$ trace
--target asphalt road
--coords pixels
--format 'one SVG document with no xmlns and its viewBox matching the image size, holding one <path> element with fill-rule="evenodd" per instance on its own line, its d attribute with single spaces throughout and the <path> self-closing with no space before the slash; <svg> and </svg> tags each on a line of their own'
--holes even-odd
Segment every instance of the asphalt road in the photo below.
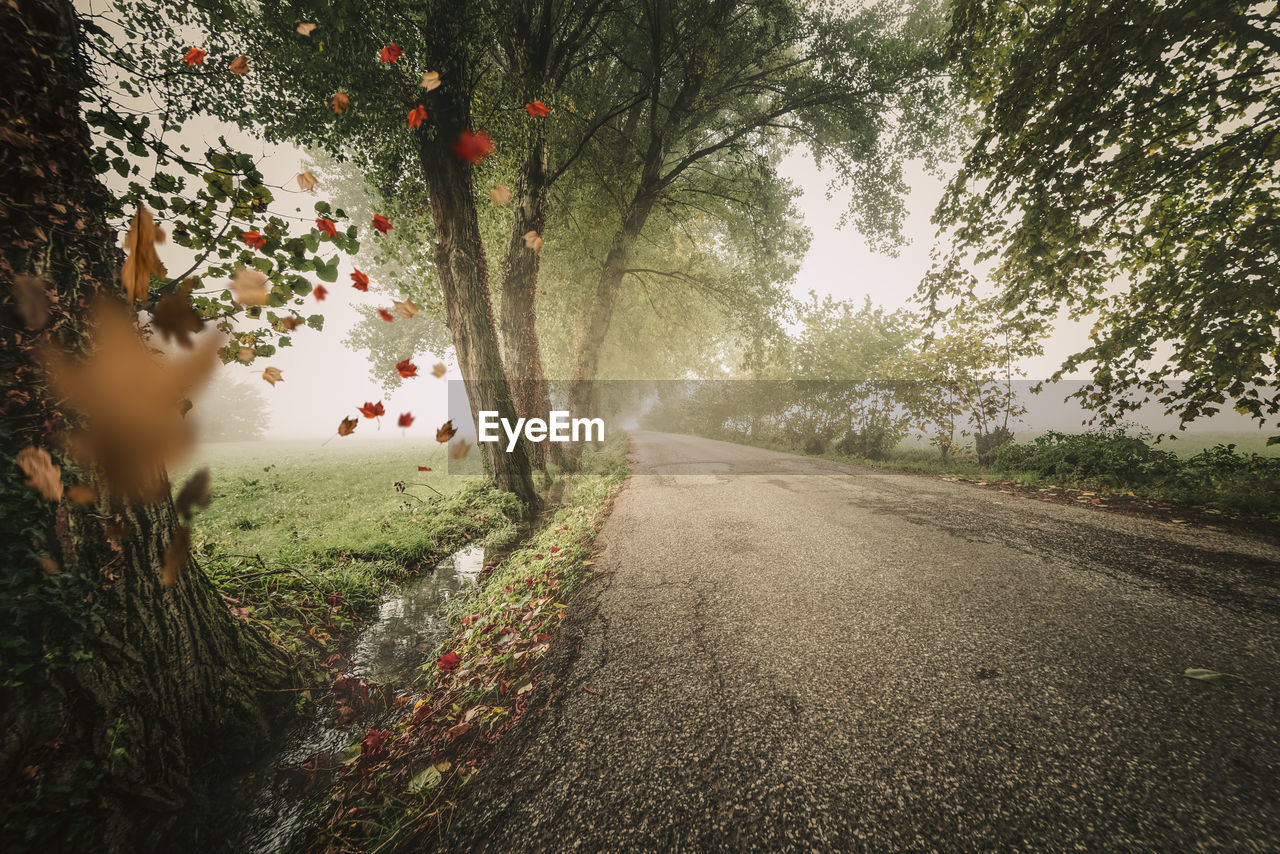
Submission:
<svg viewBox="0 0 1280 854">
<path fill-rule="evenodd" d="M 448 851 L 712 851 L 983 850 L 1086 851 L 1280 850 L 1280 549 L 1242 536 L 1042 502 L 933 478 L 870 470 L 695 438 L 639 433 L 634 442 L 634 474 L 604 528 L 597 576 L 576 599 L 527 715 L 480 774 L 443 845 Z M 1211 668 L 1245 677 L 1212 685 L 1183 677 L 1186 667 Z"/>
</svg>

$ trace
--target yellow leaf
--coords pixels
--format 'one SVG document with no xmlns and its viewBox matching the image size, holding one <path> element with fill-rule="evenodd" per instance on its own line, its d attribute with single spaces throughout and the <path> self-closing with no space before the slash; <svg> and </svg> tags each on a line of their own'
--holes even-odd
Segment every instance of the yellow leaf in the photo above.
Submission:
<svg viewBox="0 0 1280 854">
<path fill-rule="evenodd" d="M 422 75 L 420 86 L 430 92 L 437 88 L 441 85 L 440 76 L 438 72 L 434 71 L 428 71 Z"/>
<path fill-rule="evenodd" d="M 305 170 L 297 175 L 296 180 L 301 190 L 306 191 L 310 191 L 319 184 L 318 180 L 310 170 Z"/>
<path fill-rule="evenodd" d="M 282 382 L 283 381 L 281 369 L 273 367 L 267 367 L 262 374 L 262 378 L 274 386 L 278 382 Z"/>
</svg>

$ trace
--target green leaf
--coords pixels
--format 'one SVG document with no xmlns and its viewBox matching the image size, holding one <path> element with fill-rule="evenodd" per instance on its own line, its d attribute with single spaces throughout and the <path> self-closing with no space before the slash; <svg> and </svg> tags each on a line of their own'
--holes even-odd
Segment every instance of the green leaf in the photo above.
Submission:
<svg viewBox="0 0 1280 854">
<path fill-rule="evenodd" d="M 1220 672 L 1204 668 L 1189 668 L 1184 671 L 1184 677 L 1206 682 L 1218 683 L 1227 678 L 1241 679 L 1243 682 L 1243 677 L 1233 674 Z"/>
<path fill-rule="evenodd" d="M 415 794 L 420 794 L 428 791 L 439 785 L 442 779 L 441 773 L 434 767 L 429 767 L 412 778 L 408 786 L 408 792 Z"/>
</svg>

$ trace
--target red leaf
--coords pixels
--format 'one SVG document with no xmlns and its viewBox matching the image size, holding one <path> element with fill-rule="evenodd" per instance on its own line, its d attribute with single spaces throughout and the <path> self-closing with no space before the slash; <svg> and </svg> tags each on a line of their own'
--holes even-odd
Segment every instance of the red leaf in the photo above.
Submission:
<svg viewBox="0 0 1280 854">
<path fill-rule="evenodd" d="M 411 413 L 403 413 L 398 417 L 397 427 L 406 428 L 410 427 L 415 419 L 414 418 Z"/>
<path fill-rule="evenodd" d="M 449 672 L 456 670 L 460 663 L 460 659 L 456 652 L 450 651 L 441 656 L 436 663 L 440 671 Z"/>
<path fill-rule="evenodd" d="M 417 366 L 408 359 L 405 359 L 396 364 L 395 368 L 401 378 L 413 378 L 418 376 L 417 371 Z"/>
<path fill-rule="evenodd" d="M 323 301 L 327 295 L 327 289 L 322 285 L 317 285 L 312 292 L 315 297 L 318 301 Z"/>
<path fill-rule="evenodd" d="M 386 217 L 380 214 L 375 214 L 372 220 L 372 224 L 380 233 L 385 234 L 394 228 Z"/>
<path fill-rule="evenodd" d="M 206 56 L 206 52 L 198 48 L 192 48 L 184 56 L 183 60 L 188 66 L 203 65 Z"/>
<path fill-rule="evenodd" d="M 351 275 L 353 283 L 353 287 L 358 290 L 363 292 L 367 292 L 369 288 L 369 280 L 368 276 L 357 268 Z"/>
<path fill-rule="evenodd" d="M 384 308 L 379 308 L 377 311 L 381 319 L 387 322 L 393 322 L 395 318 L 389 311 Z"/>
<path fill-rule="evenodd" d="M 532 117 L 545 117 L 549 115 L 550 110 L 541 100 L 537 100 L 526 104 L 525 108 L 528 114 Z"/>
<path fill-rule="evenodd" d="M 398 45 L 391 43 L 379 51 L 379 55 L 380 63 L 386 63 L 395 64 L 402 55 L 403 51 Z"/>
<path fill-rule="evenodd" d="M 247 231 L 242 233 L 241 237 L 244 243 L 250 247 L 256 249 L 261 249 L 265 244 L 265 239 L 257 230 Z"/>
<path fill-rule="evenodd" d="M 418 466 L 418 471 L 423 472 L 431 472 L 433 469 L 430 467 Z"/>
<path fill-rule="evenodd" d="M 484 129 L 475 132 L 469 131 L 462 131 L 452 149 L 458 156 L 474 166 L 493 153 L 494 149 L 493 142 Z"/>
<path fill-rule="evenodd" d="M 358 407 L 358 411 L 367 418 L 375 418 L 385 414 L 385 408 L 383 403 L 380 401 L 375 403 L 371 402 L 366 402 L 363 406 Z"/>
<path fill-rule="evenodd" d="M 408 115 L 408 123 L 409 127 L 414 128 L 419 127 L 423 121 L 428 118 L 427 112 L 422 105 L 417 105 Z"/>
<path fill-rule="evenodd" d="M 335 223 L 327 218 L 322 217 L 316 219 L 316 225 L 319 231 L 330 237 L 337 237 L 337 232 Z"/>
</svg>

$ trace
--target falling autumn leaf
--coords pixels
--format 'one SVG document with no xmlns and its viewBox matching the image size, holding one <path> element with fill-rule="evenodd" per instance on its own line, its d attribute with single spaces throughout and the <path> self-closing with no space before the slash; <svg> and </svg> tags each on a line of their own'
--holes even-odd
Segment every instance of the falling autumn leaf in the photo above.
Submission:
<svg viewBox="0 0 1280 854">
<path fill-rule="evenodd" d="M 327 218 L 321 217 L 316 219 L 316 228 L 323 234 L 332 238 L 337 236 L 337 231 L 335 223 Z"/>
<path fill-rule="evenodd" d="M 296 176 L 297 183 L 302 191 L 310 191 L 318 185 L 318 180 L 310 170 L 305 170 Z"/>
<path fill-rule="evenodd" d="M 206 52 L 198 48 L 191 48 L 184 56 L 183 60 L 189 67 L 203 64 L 206 56 Z"/>
<path fill-rule="evenodd" d="M 331 105 L 335 115 L 340 115 L 350 108 L 350 99 L 344 92 L 337 92 L 332 96 Z"/>
<path fill-rule="evenodd" d="M 417 366 L 408 359 L 405 359 L 396 364 L 395 369 L 401 378 L 413 378 L 418 376 L 417 371 Z"/>
<path fill-rule="evenodd" d="M 349 435 L 355 430 L 358 425 L 358 419 L 354 418 L 344 418 L 340 423 L 338 430 L 338 436 L 343 437 Z"/>
<path fill-rule="evenodd" d="M 433 468 L 419 465 L 416 469 L 420 472 L 432 472 Z"/>
<path fill-rule="evenodd" d="M 301 35 L 309 37 L 313 31 L 317 28 L 318 24 L 308 22 L 304 23 L 300 23 L 295 30 Z"/>
<path fill-rule="evenodd" d="M 358 290 L 363 292 L 367 292 L 369 288 L 369 280 L 368 276 L 356 267 L 350 276 L 353 282 L 353 287 Z"/>
<path fill-rule="evenodd" d="M 243 306 L 249 307 L 266 305 L 269 296 L 268 277 L 257 269 L 246 267 L 241 267 L 230 284 L 230 289 L 236 302 Z"/>
<path fill-rule="evenodd" d="M 447 369 L 443 362 L 437 362 L 432 369 L 432 373 L 435 378 L 443 378 L 447 372 Z"/>
<path fill-rule="evenodd" d="M 193 474 L 182 487 L 175 499 L 175 508 L 179 515 L 189 521 L 195 509 L 208 507 L 212 499 L 211 488 L 211 473 L 209 468 L 205 467 Z"/>
<path fill-rule="evenodd" d="M 371 221 L 374 228 L 384 235 L 388 232 L 393 229 L 393 226 L 387 218 L 381 214 L 375 214 Z"/>
<path fill-rule="evenodd" d="M 254 249 L 261 249 L 266 243 L 265 238 L 256 230 L 242 232 L 241 238 L 245 244 Z"/>
<path fill-rule="evenodd" d="M 283 381 L 281 369 L 273 367 L 268 367 L 263 371 L 262 378 L 273 386 L 278 382 L 282 382 Z"/>
<path fill-rule="evenodd" d="M 437 88 L 441 85 L 440 74 L 435 71 L 428 71 L 423 74 L 421 79 L 420 86 L 430 92 Z"/>
<path fill-rule="evenodd" d="M 49 320 L 50 302 L 45 280 L 36 276 L 16 275 L 13 284 L 13 293 L 18 313 L 29 330 L 35 331 L 44 327 Z"/>
<path fill-rule="evenodd" d="M 403 52 L 398 45 L 392 43 L 382 48 L 379 52 L 379 57 L 380 63 L 387 64 L 385 63 L 393 64 L 397 63 Z"/>
<path fill-rule="evenodd" d="M 397 426 L 401 428 L 407 428 L 411 426 L 415 419 L 411 413 L 402 413 L 398 418 Z"/>
<path fill-rule="evenodd" d="M 396 314 L 405 319 L 413 319 L 420 311 L 419 307 L 411 301 L 407 300 L 405 301 L 393 301 L 393 307 Z"/>
<path fill-rule="evenodd" d="M 68 448 L 81 465 L 100 469 L 113 497 L 128 500 L 159 500 L 169 493 L 162 471 L 188 451 L 193 442 L 193 427 L 182 415 L 178 404 L 209 378 L 218 363 L 217 353 L 224 340 L 219 334 L 201 335 L 191 350 L 161 358 L 141 339 L 131 313 L 103 304 L 95 307 L 90 320 L 92 349 L 87 359 L 61 349 L 48 349 L 42 358 L 55 393 L 83 419 L 83 426 L 69 437 Z"/>
<path fill-rule="evenodd" d="M 16 461 L 19 467 L 27 477 L 25 485 L 34 490 L 47 500 L 57 502 L 62 498 L 63 490 L 60 468 L 53 464 L 50 454 L 45 449 L 28 446 L 17 454 Z"/>
<path fill-rule="evenodd" d="M 537 100 L 526 104 L 525 108 L 528 114 L 532 117 L 545 117 L 549 115 L 550 110 L 541 100 Z"/>
<path fill-rule="evenodd" d="M 532 230 L 527 232 L 523 236 L 524 242 L 527 248 L 531 249 L 537 254 L 543 246 L 543 241 L 538 232 Z"/>
<path fill-rule="evenodd" d="M 65 497 L 73 503 L 80 506 L 88 505 L 96 500 L 97 494 L 93 488 L 85 484 L 78 484 L 68 487 L 65 491 Z"/>
<path fill-rule="evenodd" d="M 323 301 L 327 295 L 328 291 L 323 285 L 316 285 L 312 292 L 313 296 L 319 301 Z"/>
<path fill-rule="evenodd" d="M 161 296 L 152 310 L 152 321 L 155 328 L 166 341 L 175 340 L 181 347 L 188 348 L 192 347 L 192 336 L 202 331 L 203 324 L 199 315 L 191 305 L 190 294 L 195 285 L 195 280 L 188 279 L 177 289 Z"/>
<path fill-rule="evenodd" d="M 178 525 L 175 530 L 173 536 L 165 550 L 162 571 L 162 584 L 166 587 L 171 587 L 175 585 L 190 558 L 191 536 L 190 529 L 184 525 Z"/>
<path fill-rule="evenodd" d="M 250 69 L 247 56 L 238 56 L 229 64 L 229 70 L 236 75 L 244 75 L 249 73 Z"/>
<path fill-rule="evenodd" d="M 385 408 L 383 403 L 380 401 L 375 403 L 371 402 L 367 402 L 359 408 L 358 406 L 358 411 L 365 417 L 371 419 L 385 415 Z"/>
<path fill-rule="evenodd" d="M 439 443 L 447 443 L 454 437 L 457 431 L 450 419 L 437 429 L 436 440 Z"/>
<path fill-rule="evenodd" d="M 237 358 L 238 360 L 246 364 L 252 361 L 255 355 L 253 349 L 246 347 L 242 347 L 238 349 Z"/>
<path fill-rule="evenodd" d="M 491 189 L 490 194 L 494 203 L 498 205 L 505 205 L 509 203 L 512 197 L 512 192 L 506 185 L 497 185 Z"/>
<path fill-rule="evenodd" d="M 285 330 L 289 331 L 293 331 L 303 324 L 303 322 L 300 318 L 293 316 L 286 317 L 282 317 L 280 321 Z"/>
<path fill-rule="evenodd" d="M 412 128 L 416 128 L 420 126 L 424 120 L 428 118 L 427 112 L 422 105 L 418 105 L 408 113 L 408 126 Z"/>
<path fill-rule="evenodd" d="M 391 312 L 384 308 L 378 308 L 377 313 L 382 320 L 386 322 L 394 322 L 395 318 Z"/>
<path fill-rule="evenodd" d="M 456 155 L 473 165 L 478 164 L 493 153 L 494 149 L 493 142 L 485 130 L 478 131 L 462 131 L 452 148 Z"/>
<path fill-rule="evenodd" d="M 460 439 L 449 447 L 449 455 L 451 459 L 460 460 L 465 459 L 471 448 L 473 446 L 464 439 Z"/>
<path fill-rule="evenodd" d="M 164 278 L 166 274 L 165 266 L 159 261 L 155 246 L 166 240 L 164 231 L 156 226 L 152 214 L 145 205 L 140 205 L 124 241 L 124 248 L 130 252 L 122 267 L 121 278 L 130 305 L 137 299 L 146 299 L 149 293 L 150 277 Z"/>
</svg>

